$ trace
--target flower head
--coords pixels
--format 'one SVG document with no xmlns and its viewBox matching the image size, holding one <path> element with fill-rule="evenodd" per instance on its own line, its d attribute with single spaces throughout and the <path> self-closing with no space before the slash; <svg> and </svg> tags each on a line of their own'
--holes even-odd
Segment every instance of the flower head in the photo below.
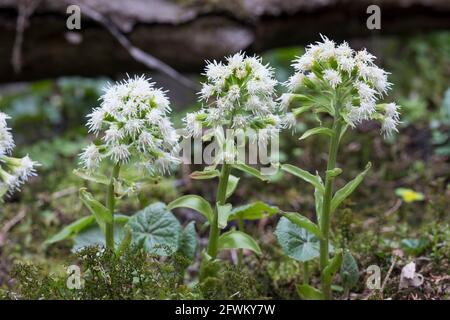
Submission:
<svg viewBox="0 0 450 320">
<path fill-rule="evenodd" d="M 187 134 L 189 136 L 200 136 L 203 128 L 216 128 L 220 127 L 246 130 L 250 129 L 258 131 L 264 129 L 276 132 L 282 128 L 282 124 L 272 122 L 272 116 L 279 113 L 280 109 L 275 97 L 275 87 L 277 83 L 274 77 L 272 68 L 263 64 L 259 57 L 249 57 L 240 52 L 226 58 L 225 62 L 210 61 L 205 68 L 206 81 L 203 85 L 199 96 L 203 106 L 201 110 L 194 113 L 187 114 L 184 120 Z"/>
<path fill-rule="evenodd" d="M 4 113 L 0 112 L 0 197 L 11 194 L 15 191 L 19 190 L 21 185 L 22 185 L 31 177 L 36 175 L 36 168 L 39 164 L 33 160 L 27 155 L 22 158 L 16 158 L 9 155 L 11 153 L 15 145 L 10 129 L 7 125 L 7 121 L 10 117 Z"/>
<path fill-rule="evenodd" d="M 381 131 L 385 134 L 389 134 L 395 131 L 399 122 L 399 107 L 394 103 L 382 105 L 376 103 L 384 96 L 391 86 L 387 79 L 388 73 L 374 64 L 375 57 L 364 49 L 360 51 L 355 51 L 349 47 L 348 43 L 344 42 L 338 45 L 322 35 L 322 41 L 307 47 L 305 54 L 294 61 L 293 66 L 296 72 L 287 82 L 288 93 L 281 98 L 283 106 L 290 105 L 295 101 L 300 102 L 303 111 L 309 108 L 315 112 L 325 112 L 331 115 L 340 117 L 352 127 L 365 120 L 375 120 L 381 122 Z"/>
<path fill-rule="evenodd" d="M 89 170 L 97 169 L 103 159 L 108 159 L 115 163 L 125 164 L 131 161 L 155 173 L 162 173 L 167 170 L 168 166 L 179 161 L 176 156 L 179 149 L 178 142 L 179 138 L 168 117 L 170 110 L 170 104 L 165 92 L 157 88 L 147 78 L 141 77 L 130 78 L 122 82 L 107 87 L 101 99 L 100 107 L 94 108 L 88 116 L 87 125 L 90 131 L 101 137 L 98 142 L 89 144 L 80 155 L 82 166 Z"/>
</svg>

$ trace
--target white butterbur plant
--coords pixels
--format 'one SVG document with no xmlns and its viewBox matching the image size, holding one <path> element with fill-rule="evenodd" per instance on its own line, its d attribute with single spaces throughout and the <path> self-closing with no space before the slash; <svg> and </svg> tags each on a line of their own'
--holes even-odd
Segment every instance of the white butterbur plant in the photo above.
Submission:
<svg viewBox="0 0 450 320">
<path fill-rule="evenodd" d="M 184 120 L 186 136 L 208 140 L 214 138 L 218 148 L 211 165 L 199 172 L 193 172 L 190 176 L 194 179 L 219 179 L 215 201 L 212 206 L 208 201 L 198 195 L 186 195 L 169 204 L 169 208 L 187 207 L 196 210 L 207 219 L 210 229 L 207 249 L 203 255 L 201 278 L 213 275 L 217 270 L 213 267 L 207 267 L 205 262 L 215 263 L 219 251 L 226 249 L 239 249 L 239 265 L 243 261 L 242 249 L 250 250 L 258 254 L 261 252 L 257 243 L 251 236 L 244 232 L 244 219 L 253 219 L 277 212 L 275 208 L 259 202 L 235 208 L 227 201 L 237 187 L 239 178 L 231 174 L 234 169 L 266 181 L 267 177 L 261 174 L 259 170 L 246 164 L 238 155 L 238 142 L 234 139 L 238 135 L 246 135 L 250 142 L 266 149 L 271 140 L 280 130 L 288 125 L 286 120 L 294 117 L 280 113 L 280 106 L 276 99 L 275 87 L 278 83 L 274 78 L 272 68 L 263 64 L 260 58 L 247 56 L 242 53 L 237 53 L 227 58 L 225 62 L 211 62 L 207 64 L 205 73 L 206 79 L 199 94 L 202 107 L 199 111 L 187 114 Z M 221 233 L 221 229 L 227 228 L 229 221 L 236 221 L 239 229 Z"/>
<path fill-rule="evenodd" d="M 346 250 L 334 249 L 334 258 L 330 259 L 330 252 L 334 248 L 330 242 L 330 216 L 342 202 L 346 198 L 353 192 L 362 181 L 371 166 L 367 164 L 365 170 L 339 190 L 334 191 L 334 179 L 342 173 L 342 169 L 336 167 L 336 163 L 339 145 L 346 130 L 368 120 L 380 122 L 381 134 L 387 136 L 396 132 L 399 121 L 399 107 L 394 103 L 379 103 L 391 87 L 385 71 L 375 65 L 375 57 L 365 50 L 355 51 L 345 42 L 339 45 L 323 36 L 322 41 L 307 47 L 304 55 L 296 59 L 293 64 L 295 71 L 286 84 L 288 91 L 279 99 L 284 108 L 291 110 L 296 117 L 309 113 L 313 114 L 321 126 L 307 130 L 300 138 L 300 140 L 319 134 L 329 138 L 329 149 L 327 169 L 323 177 L 318 174 L 312 174 L 304 170 L 288 164 L 282 165 L 281 169 L 302 179 L 313 185 L 315 189 L 317 224 L 297 213 L 285 213 L 278 226 L 276 232 L 279 242 L 287 254 L 305 263 L 305 279 L 308 279 L 308 261 L 320 256 L 321 290 L 311 287 L 307 281 L 298 287 L 299 294 L 304 298 L 331 299 L 331 284 L 334 275 L 341 267 L 341 271 L 349 267 L 344 263 L 351 263 L 355 266 L 354 260 Z M 300 247 L 291 245 L 295 233 L 300 240 Z M 330 126 L 326 126 L 329 119 L 333 120 Z M 305 250 L 307 245 L 312 250 Z"/>
<path fill-rule="evenodd" d="M 136 187 L 133 181 L 118 177 L 122 168 L 128 165 L 140 169 L 150 177 L 158 176 L 169 171 L 170 167 L 181 163 L 178 157 L 179 147 L 179 137 L 172 125 L 168 115 L 171 110 L 165 92 L 157 88 L 147 79 L 143 77 L 134 77 L 107 87 L 101 98 L 100 106 L 93 109 L 89 115 L 87 124 L 89 131 L 96 136 L 96 140 L 88 145 L 80 155 L 80 163 L 83 168 L 75 171 L 77 175 L 89 181 L 97 182 L 106 186 L 106 204 L 97 201 L 84 187 L 80 191 L 80 198 L 92 214 L 104 235 L 106 248 L 113 250 L 115 245 L 114 230 L 114 219 L 116 196 L 135 191 Z M 99 170 L 108 166 L 112 168 L 109 177 L 102 174 Z M 59 236 L 51 238 L 50 243 L 61 240 Z"/>
<path fill-rule="evenodd" d="M 36 176 L 36 169 L 38 163 L 30 159 L 31 158 L 27 155 L 21 158 L 12 157 L 11 154 L 15 146 L 14 140 L 9 127 L 8 126 L 7 121 L 10 117 L 6 114 L 0 111 L 0 198 L 2 201 L 4 197 L 12 195 L 14 192 L 19 191 L 21 186 L 28 181 L 30 177 Z"/>
</svg>

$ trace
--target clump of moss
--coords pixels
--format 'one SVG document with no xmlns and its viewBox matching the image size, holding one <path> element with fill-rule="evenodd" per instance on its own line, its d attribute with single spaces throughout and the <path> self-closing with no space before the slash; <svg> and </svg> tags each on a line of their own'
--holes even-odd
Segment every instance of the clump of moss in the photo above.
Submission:
<svg viewBox="0 0 450 320">
<path fill-rule="evenodd" d="M 140 249 L 131 249 L 120 255 L 95 247 L 90 247 L 82 250 L 76 254 L 77 261 L 76 265 L 80 266 L 82 283 L 80 289 L 69 289 L 67 285 L 68 274 L 50 275 L 46 274 L 40 266 L 20 263 L 13 266 L 12 277 L 15 281 L 14 287 L 6 295 L 11 299 L 194 299 L 200 296 L 195 289 L 190 289 L 182 283 L 186 263 L 175 257 L 168 258 L 164 261 L 159 257 L 152 256 Z"/>
</svg>

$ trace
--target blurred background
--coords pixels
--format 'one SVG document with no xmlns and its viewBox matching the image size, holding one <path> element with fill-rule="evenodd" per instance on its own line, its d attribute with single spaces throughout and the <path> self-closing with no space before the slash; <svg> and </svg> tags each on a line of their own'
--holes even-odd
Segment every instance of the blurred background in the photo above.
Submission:
<svg viewBox="0 0 450 320">
<path fill-rule="evenodd" d="M 345 40 L 355 49 L 366 48 L 378 58 L 376 63 L 389 72 L 393 88 L 387 100 L 401 104 L 402 123 L 398 134 L 385 140 L 374 123 L 365 123 L 348 133 L 342 143 L 339 164 L 346 171 L 337 181 L 340 185 L 358 173 L 370 159 L 375 167 L 358 190 L 333 217 L 339 241 L 345 241 L 355 253 L 361 266 L 377 263 L 385 270 L 389 269 L 394 252 L 404 259 L 416 258 L 421 272 L 429 280 L 418 292 L 391 292 L 399 297 L 442 298 L 448 296 L 450 248 L 450 60 L 450 2 L 446 0 L 229 0 L 92 0 L 88 1 L 36 0 L 0 0 L 0 110 L 11 116 L 10 124 L 17 146 L 16 155 L 26 155 L 41 163 L 39 176 L 0 206 L 0 287 L 11 285 L 9 273 L 15 260 L 30 260 L 42 264 L 50 270 L 57 268 L 70 252 L 71 243 L 43 246 L 44 240 L 72 221 L 87 214 L 78 199 L 78 189 L 85 183 L 72 174 L 80 151 L 89 141 L 85 125 L 87 113 L 96 106 L 104 84 L 135 74 L 145 74 L 170 92 L 175 126 L 180 127 L 185 113 L 199 107 L 196 96 L 205 60 L 219 59 L 241 50 L 262 56 L 264 61 L 274 67 L 279 81 L 285 81 L 292 72 L 291 60 L 302 54 L 307 44 L 320 40 L 320 33 L 338 42 Z M 289 211 L 298 211 L 314 217 L 313 189 L 294 178 L 280 173 L 272 178 L 272 183 L 261 189 L 258 181 L 243 178 L 239 189 L 230 201 L 237 205 L 260 199 Z M 120 202 L 120 212 L 130 214 L 155 200 L 169 202 L 184 193 L 199 193 L 212 200 L 214 186 L 187 179 L 191 168 L 183 167 L 172 177 L 163 179 L 157 186 L 149 186 L 138 194 Z M 288 289 L 296 280 L 296 262 L 285 259 L 279 249 L 273 248 L 274 238 L 272 232 L 277 218 L 273 217 L 248 226 L 271 253 L 262 266 L 273 283 L 272 296 L 290 299 L 296 295 Z M 283 162 L 293 163 L 311 171 L 324 169 L 326 148 L 320 137 L 299 144 L 297 137 L 314 123 L 307 117 L 296 129 L 296 134 L 284 133 L 280 148 Z M 370 4 L 377 4 L 381 10 L 381 29 L 369 30 L 366 24 L 370 14 L 366 10 Z M 80 8 L 81 20 L 80 29 L 68 29 L 73 11 L 67 12 L 68 6 L 74 4 Z M 200 219 L 195 213 L 187 210 L 177 212 L 180 220 Z"/>
</svg>

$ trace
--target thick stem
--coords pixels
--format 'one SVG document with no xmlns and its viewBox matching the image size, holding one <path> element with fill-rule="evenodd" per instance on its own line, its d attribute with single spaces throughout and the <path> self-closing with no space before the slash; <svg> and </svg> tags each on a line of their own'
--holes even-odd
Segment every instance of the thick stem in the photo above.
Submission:
<svg viewBox="0 0 450 320">
<path fill-rule="evenodd" d="M 115 198 L 114 181 L 118 178 L 120 170 L 120 164 L 116 164 L 111 175 L 110 182 L 107 189 L 106 206 L 111 214 L 112 222 L 110 223 L 106 223 L 105 228 L 106 248 L 110 250 L 114 250 L 114 220 L 115 202 Z"/>
<path fill-rule="evenodd" d="M 238 249 L 238 265 L 239 267 L 243 265 L 243 249 Z M 242 232 L 245 232 L 244 220 L 240 217 L 238 219 L 238 230 Z"/>
<path fill-rule="evenodd" d="M 218 240 L 220 234 L 218 224 L 218 212 L 217 205 L 214 211 L 214 216 L 210 226 L 210 232 L 207 252 L 209 256 L 213 259 L 215 259 L 217 255 L 218 247 Z M 221 173 L 219 177 L 219 183 L 216 198 L 216 202 L 221 205 L 224 205 L 226 200 L 226 191 L 231 168 L 229 164 L 224 163 L 222 166 Z"/>
<path fill-rule="evenodd" d="M 306 260 L 303 264 L 303 271 L 304 269 L 303 276 L 303 284 L 308 285 L 309 285 L 309 262 L 307 261 Z"/>
<path fill-rule="evenodd" d="M 331 283 L 325 280 L 323 273 L 323 271 L 328 264 L 329 258 L 329 236 L 330 220 L 331 202 L 334 184 L 334 177 L 327 175 L 325 182 L 325 190 L 323 200 L 323 205 L 320 228 L 324 239 L 320 241 L 320 266 L 322 274 L 321 281 L 322 291 L 324 295 L 325 299 L 331 299 Z M 338 148 L 342 126 L 342 125 L 339 121 L 335 121 L 333 128 L 334 135 L 330 140 L 330 146 L 327 167 L 327 171 L 335 169 Z"/>
</svg>

